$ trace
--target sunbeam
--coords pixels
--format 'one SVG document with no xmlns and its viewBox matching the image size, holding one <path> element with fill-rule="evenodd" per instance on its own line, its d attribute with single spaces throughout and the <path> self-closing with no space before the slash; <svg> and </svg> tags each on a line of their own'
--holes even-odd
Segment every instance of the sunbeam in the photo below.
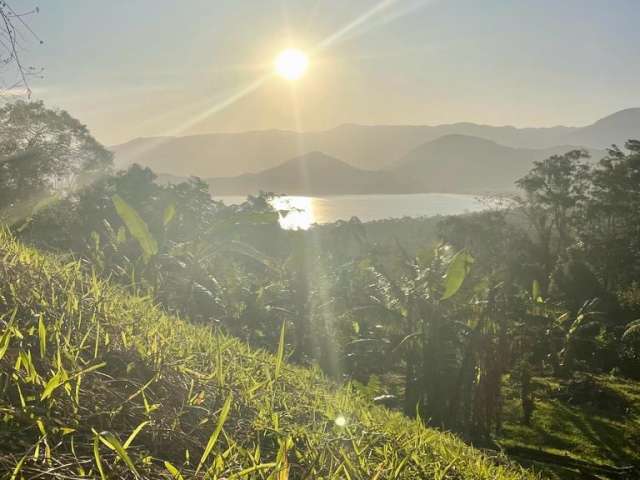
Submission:
<svg viewBox="0 0 640 480">
<path fill-rule="evenodd" d="M 129 156 L 132 160 L 146 152 L 164 144 L 172 139 L 172 137 L 185 133 L 189 129 L 209 117 L 225 109 L 250 94 L 257 90 L 269 79 L 273 77 L 273 73 L 269 72 L 235 92 L 227 98 L 212 105 L 208 108 L 195 116 L 191 117 L 180 125 L 169 131 L 163 133 L 157 138 L 137 148 L 133 149 Z"/>
<path fill-rule="evenodd" d="M 393 21 L 438 0 L 418 0 L 393 11 L 392 6 L 400 4 L 402 0 L 383 0 L 311 48 L 309 56 L 293 48 L 282 53 L 276 62 L 276 70 L 265 74 L 241 88 L 231 95 L 223 100 L 215 103 L 205 110 L 191 117 L 176 127 L 159 135 L 158 139 L 146 143 L 130 153 L 129 158 L 134 160 L 146 152 L 159 146 L 168 141 L 170 137 L 183 134 L 195 125 L 224 110 L 243 98 L 257 90 L 277 74 L 290 81 L 296 80 L 304 74 L 309 62 L 313 60 L 313 55 L 325 50 L 343 40 L 364 34 L 373 28 Z M 301 123 L 300 110 L 296 93 L 292 89 L 292 100 L 297 132 L 303 131 Z M 294 43 L 286 8 L 283 12 L 285 25 L 289 42 Z M 304 145 L 299 145 L 299 154 L 305 153 L 301 150 Z M 285 59 L 283 56 L 285 52 L 289 52 Z"/>
<path fill-rule="evenodd" d="M 373 17 L 399 1 L 400 0 L 384 0 L 353 20 L 336 32 L 327 37 L 316 46 L 316 50 L 322 50 L 334 44 L 338 41 Z"/>
</svg>

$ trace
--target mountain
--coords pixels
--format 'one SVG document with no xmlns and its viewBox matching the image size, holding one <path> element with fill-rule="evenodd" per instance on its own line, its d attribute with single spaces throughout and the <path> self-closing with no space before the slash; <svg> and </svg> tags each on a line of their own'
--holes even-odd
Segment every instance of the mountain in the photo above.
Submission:
<svg viewBox="0 0 640 480">
<path fill-rule="evenodd" d="M 446 135 L 417 147 L 389 168 L 377 171 L 358 169 L 340 160 L 320 152 L 315 152 L 289 160 L 278 166 L 253 174 L 207 179 L 214 195 L 240 195 L 255 194 L 261 191 L 299 195 L 376 194 L 387 193 L 474 193 L 501 192 L 513 190 L 515 181 L 530 170 L 532 162 L 575 149 L 573 146 L 562 146 L 545 149 L 527 149 L 507 147 L 485 139 L 462 135 Z M 596 160 L 605 155 L 603 151 L 591 150 L 592 159 Z"/>
<path fill-rule="evenodd" d="M 592 125 L 579 129 L 573 132 L 566 137 L 566 143 L 590 146 L 596 148 L 604 149 L 614 144 L 623 147 L 626 141 L 630 139 L 640 139 L 640 107 L 623 110 L 599 120 Z"/>
<path fill-rule="evenodd" d="M 230 195 L 253 194 L 263 191 L 292 194 L 315 195 L 350 194 L 366 193 L 383 189 L 386 174 L 382 172 L 369 171 L 356 168 L 340 160 L 320 152 L 313 152 L 302 156 L 294 158 L 275 167 L 267 169 L 255 174 L 245 174 L 234 177 L 213 178 L 208 180 L 212 192 L 216 195 Z"/>
<path fill-rule="evenodd" d="M 228 177 L 257 172 L 280 165 L 284 161 L 312 151 L 319 151 L 342 160 L 355 167 L 367 170 L 376 170 L 395 164 L 421 145 L 447 135 L 471 136 L 493 141 L 507 147 L 525 149 L 545 149 L 561 145 L 578 145 L 600 149 L 605 148 L 614 143 L 621 145 L 629 138 L 640 138 L 640 108 L 632 108 L 615 113 L 585 127 L 518 128 L 507 126 L 499 127 L 466 123 L 432 126 L 382 126 L 344 125 L 325 131 L 298 133 L 290 131 L 270 130 L 239 133 L 220 133 L 179 137 L 162 137 L 140 138 L 112 147 L 119 167 L 136 162 L 151 167 L 156 171 L 175 176 Z"/>
<path fill-rule="evenodd" d="M 569 145 L 543 149 L 529 149 L 508 147 L 482 138 L 460 135 L 446 135 L 436 140 L 423 144 L 409 153 L 394 166 L 390 170 L 400 191 L 409 192 L 453 192 L 460 193 L 469 192 L 473 193 L 512 190 L 515 181 L 529 171 L 534 161 L 540 160 L 578 148 Z M 590 153 L 594 161 L 601 158 L 604 152 L 591 149 Z"/>
</svg>

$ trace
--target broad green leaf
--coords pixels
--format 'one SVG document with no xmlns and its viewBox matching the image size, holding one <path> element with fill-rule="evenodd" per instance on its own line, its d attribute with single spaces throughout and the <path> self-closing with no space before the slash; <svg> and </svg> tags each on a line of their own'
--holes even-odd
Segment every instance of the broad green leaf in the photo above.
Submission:
<svg viewBox="0 0 640 480">
<path fill-rule="evenodd" d="M 118 214 L 126 226 L 130 233 L 138 242 L 143 252 L 144 258 L 147 260 L 158 253 L 158 246 L 156 241 L 150 232 L 147 225 L 135 209 L 123 200 L 118 194 L 112 196 L 113 203 Z"/>
<path fill-rule="evenodd" d="M 449 299 L 457 293 L 461 287 L 475 259 L 466 250 L 462 250 L 455 255 L 449 264 L 444 280 L 445 290 L 441 300 Z"/>
<path fill-rule="evenodd" d="M 201 458 L 196 470 L 196 476 L 213 449 L 222 430 L 223 426 L 230 411 L 231 407 L 232 399 L 231 393 L 227 398 L 221 410 L 216 427 L 210 438 Z"/>
<path fill-rule="evenodd" d="M 175 216 L 176 212 L 175 205 L 172 203 L 165 208 L 163 215 L 163 226 L 166 227 L 168 226 Z"/>
</svg>

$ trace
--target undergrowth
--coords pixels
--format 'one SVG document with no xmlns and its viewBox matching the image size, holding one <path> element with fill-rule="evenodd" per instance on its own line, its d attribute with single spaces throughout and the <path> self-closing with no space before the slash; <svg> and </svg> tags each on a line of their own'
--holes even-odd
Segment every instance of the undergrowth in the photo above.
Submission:
<svg viewBox="0 0 640 480">
<path fill-rule="evenodd" d="M 0 231 L 0 479 L 151 478 L 270 479 L 503 479 L 534 478 L 531 474 L 501 458 L 489 458 L 448 434 L 438 432 L 368 402 L 348 385 L 338 388 L 327 381 L 316 371 L 286 364 L 284 329 L 277 355 L 251 349 L 238 340 L 205 326 L 193 325 L 162 313 L 149 299 L 125 295 L 119 288 L 95 277 L 87 266 L 75 261 L 65 263 L 21 245 Z"/>
</svg>

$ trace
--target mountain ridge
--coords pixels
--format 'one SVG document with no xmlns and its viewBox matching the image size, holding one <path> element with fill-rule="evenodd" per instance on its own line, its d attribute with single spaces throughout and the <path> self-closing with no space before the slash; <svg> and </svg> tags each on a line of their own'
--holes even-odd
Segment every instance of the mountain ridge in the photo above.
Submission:
<svg viewBox="0 0 640 480">
<path fill-rule="evenodd" d="M 506 147 L 525 149 L 542 149 L 566 145 L 573 145 L 600 150 L 614 144 L 623 145 L 627 139 L 640 137 L 640 108 L 629 108 L 604 117 L 585 127 L 536 127 L 488 126 L 467 122 L 430 126 L 366 126 L 354 124 L 344 124 L 328 130 L 302 133 L 276 129 L 245 132 L 203 134 L 184 136 L 139 138 L 113 147 L 117 165 L 122 167 L 132 163 L 138 163 L 169 175 L 188 177 L 193 175 L 205 178 L 233 177 L 247 173 L 258 173 L 309 152 L 318 151 L 339 159 L 354 167 L 372 171 L 392 168 L 413 150 L 428 142 L 447 135 L 466 135 L 493 141 Z"/>
<path fill-rule="evenodd" d="M 527 173 L 534 161 L 565 153 L 583 147 L 568 145 L 541 149 L 517 148 L 506 146 L 490 140 L 471 136 L 453 134 L 444 136 L 420 146 L 410 152 L 398 163 L 391 170 L 397 181 L 401 182 L 405 191 L 418 192 L 466 193 L 499 192 L 513 190 L 515 181 Z M 603 150 L 587 149 L 594 162 L 605 155 Z"/>
<path fill-rule="evenodd" d="M 307 195 L 330 195 L 356 193 L 368 193 L 384 182 L 385 173 L 365 170 L 354 167 L 343 161 L 318 151 L 314 151 L 288 160 L 278 165 L 256 173 L 248 173 L 233 177 L 211 178 L 207 180 L 212 191 L 217 195 L 229 195 L 254 194 L 264 191 L 280 193 Z"/>
<path fill-rule="evenodd" d="M 261 191 L 299 195 L 381 194 L 404 193 L 477 193 L 512 191 L 515 181 L 526 173 L 531 167 L 532 162 L 579 148 L 570 145 L 543 149 L 522 149 L 504 146 L 490 140 L 453 133 L 425 143 L 410 152 L 393 166 L 377 171 L 360 169 L 322 152 L 312 152 L 286 161 L 276 166 L 254 173 L 207 179 L 213 193 L 220 196 L 257 194 Z M 591 150 L 590 153 L 595 161 L 604 155 L 603 151 Z"/>
</svg>

